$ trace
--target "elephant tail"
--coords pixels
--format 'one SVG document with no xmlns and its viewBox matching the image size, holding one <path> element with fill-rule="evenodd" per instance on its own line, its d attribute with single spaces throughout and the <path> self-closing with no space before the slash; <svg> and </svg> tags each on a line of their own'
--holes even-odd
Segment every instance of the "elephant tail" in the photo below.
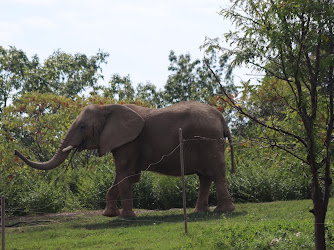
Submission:
<svg viewBox="0 0 334 250">
<path fill-rule="evenodd" d="M 226 138 L 227 136 L 229 143 L 230 147 L 231 159 L 231 173 L 235 173 L 235 168 L 234 155 L 234 151 L 233 142 L 230 130 L 229 129 L 225 120 L 224 118 L 224 134 Z"/>
<path fill-rule="evenodd" d="M 235 168 L 234 155 L 234 151 L 232 139 L 230 132 L 229 133 L 228 138 L 230 146 L 231 160 L 231 173 L 235 173 Z"/>
</svg>

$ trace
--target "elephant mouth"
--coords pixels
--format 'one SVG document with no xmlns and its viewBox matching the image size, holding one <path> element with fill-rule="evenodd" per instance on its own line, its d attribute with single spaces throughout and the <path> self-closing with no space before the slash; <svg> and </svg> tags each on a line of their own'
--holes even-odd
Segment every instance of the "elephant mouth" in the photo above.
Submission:
<svg viewBox="0 0 334 250">
<path fill-rule="evenodd" d="M 84 139 L 77 145 L 71 145 L 71 144 L 63 149 L 62 151 L 64 152 L 68 152 L 72 150 L 73 149 L 75 149 L 76 153 L 77 151 L 80 152 L 85 149 L 85 139 Z"/>
<path fill-rule="evenodd" d="M 84 138 L 82 141 L 76 148 L 77 151 L 80 152 L 85 149 L 86 149 L 85 143 L 86 141 Z"/>
</svg>

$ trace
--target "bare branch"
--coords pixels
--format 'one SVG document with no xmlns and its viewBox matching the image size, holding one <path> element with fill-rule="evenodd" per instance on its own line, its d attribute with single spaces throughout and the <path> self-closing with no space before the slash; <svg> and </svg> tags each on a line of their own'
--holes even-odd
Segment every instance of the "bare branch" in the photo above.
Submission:
<svg viewBox="0 0 334 250">
<path fill-rule="evenodd" d="M 249 63 L 267 72 L 268 73 L 269 73 L 273 76 L 281 80 L 287 81 L 287 82 L 291 83 L 292 81 L 287 78 L 284 78 L 276 74 L 272 71 L 267 68 L 260 65 L 254 62 L 252 62 L 250 61 Z"/>
<path fill-rule="evenodd" d="M 271 145 L 282 150 L 286 152 L 294 157 L 298 159 L 304 163 L 308 165 L 309 165 L 309 162 L 306 161 L 300 157 L 296 154 L 281 145 L 279 145 L 275 143 L 276 144 Z"/>
<path fill-rule="evenodd" d="M 207 66 L 212 73 L 215 77 L 222 90 L 224 95 L 227 97 L 230 102 L 228 102 L 231 107 L 235 109 L 241 114 L 249 118 L 262 126 L 273 130 L 290 136 L 296 139 L 300 142 L 306 147 L 307 147 L 307 145 L 305 141 L 299 136 L 293 134 L 280 128 L 277 128 L 270 126 L 259 120 L 253 116 L 247 113 L 238 105 L 235 102 L 226 92 L 220 81 L 218 77 L 215 73 L 210 67 L 206 61 L 207 60 L 204 60 Z"/>
<path fill-rule="evenodd" d="M 286 152 L 294 157 L 298 159 L 305 164 L 309 165 L 309 163 L 295 153 L 294 154 L 293 149 L 289 149 L 286 147 L 282 145 L 277 144 L 276 140 L 271 138 L 264 137 L 258 138 L 263 140 L 263 139 L 267 140 L 270 145 L 268 146 L 263 146 L 261 147 L 268 148 L 275 147 Z M 250 141 L 254 141 L 256 140 L 252 140 Z"/>
</svg>

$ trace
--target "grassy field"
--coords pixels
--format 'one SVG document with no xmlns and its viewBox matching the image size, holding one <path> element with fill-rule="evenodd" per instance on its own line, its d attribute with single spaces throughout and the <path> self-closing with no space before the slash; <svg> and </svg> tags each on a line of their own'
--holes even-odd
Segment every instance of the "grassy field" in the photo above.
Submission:
<svg viewBox="0 0 334 250">
<path fill-rule="evenodd" d="M 83 212 L 29 217 L 11 218 L 7 220 L 7 224 L 12 224 L 21 221 L 28 222 L 6 229 L 6 249 L 313 249 L 313 216 L 309 211 L 312 205 L 310 200 L 290 201 L 266 203 L 256 203 L 236 204 L 236 209 L 234 213 L 216 214 L 212 213 L 202 214 L 193 214 L 192 209 L 188 209 L 188 234 L 184 234 L 183 209 L 175 209 L 167 211 L 137 211 L 138 217 L 133 220 L 112 219 L 101 216 L 101 211 Z M 326 234 L 328 249 L 334 249 L 334 203 L 333 198 L 330 202 L 327 218 L 327 230 Z"/>
</svg>

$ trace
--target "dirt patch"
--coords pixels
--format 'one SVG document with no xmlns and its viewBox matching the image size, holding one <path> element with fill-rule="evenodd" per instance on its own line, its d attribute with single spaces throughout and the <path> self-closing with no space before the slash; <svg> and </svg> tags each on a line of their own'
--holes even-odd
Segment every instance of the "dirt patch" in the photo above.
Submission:
<svg viewBox="0 0 334 250">
<path fill-rule="evenodd" d="M 52 220 L 52 218 L 68 217 L 85 216 L 102 216 L 102 214 L 103 210 L 92 210 L 88 211 L 84 211 L 68 212 L 58 213 L 38 214 L 22 216 L 14 216 L 6 218 L 6 227 L 8 224 L 8 227 L 12 226 L 15 221 L 15 224 L 20 223 L 30 223 L 34 221 L 41 221 Z M 135 210 L 136 215 L 147 213 L 154 212 L 158 210 Z"/>
</svg>

